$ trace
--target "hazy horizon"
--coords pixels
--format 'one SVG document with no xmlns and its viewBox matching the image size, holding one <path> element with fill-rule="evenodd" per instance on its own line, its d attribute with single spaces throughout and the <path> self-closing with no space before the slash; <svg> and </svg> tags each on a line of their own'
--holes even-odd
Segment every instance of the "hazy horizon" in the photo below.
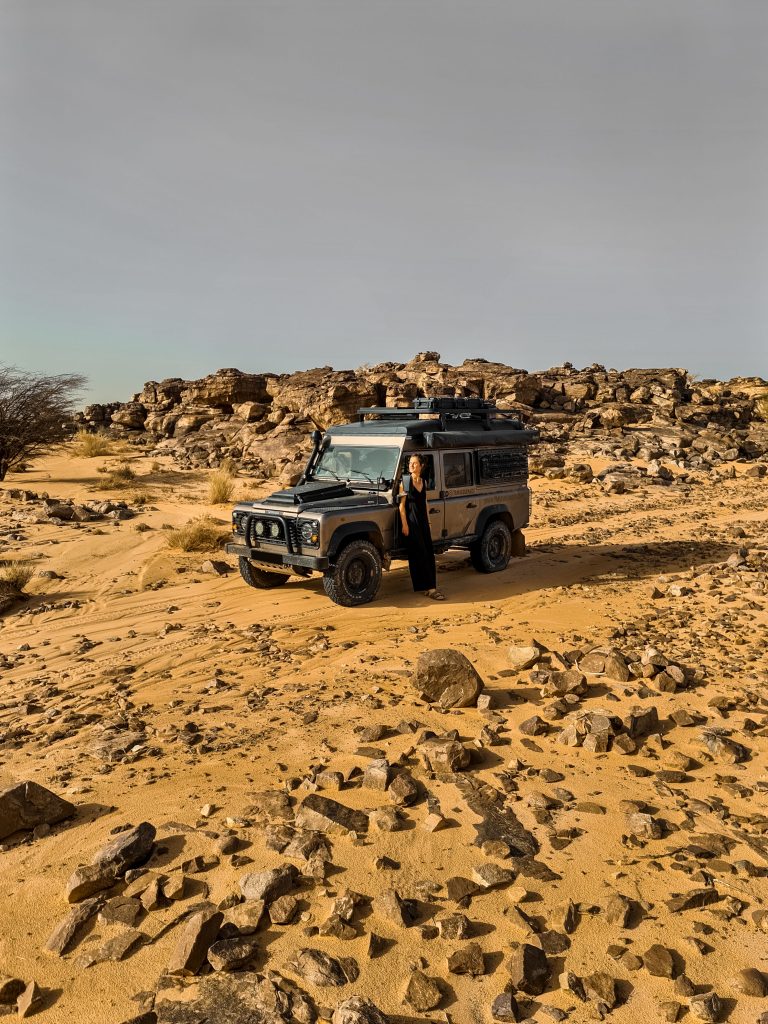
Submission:
<svg viewBox="0 0 768 1024">
<path fill-rule="evenodd" d="M 409 360 L 417 351 L 438 350 L 446 363 L 481 357 L 534 371 L 559 364 L 684 367 L 701 378 L 768 375 L 768 5 L 755 0 L 649 0 L 641 5 L 632 0 L 426 0 L 401 6 L 377 0 L 222 0 L 33 0 L 0 0 L 0 361 L 46 372 L 82 372 L 90 378 L 86 401 L 126 400 L 148 380 L 201 377 L 223 367 L 276 372 Z"/>
</svg>

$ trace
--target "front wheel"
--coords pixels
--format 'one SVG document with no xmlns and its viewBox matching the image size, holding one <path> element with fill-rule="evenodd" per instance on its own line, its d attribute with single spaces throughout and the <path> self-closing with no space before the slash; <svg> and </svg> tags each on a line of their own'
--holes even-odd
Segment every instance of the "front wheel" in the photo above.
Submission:
<svg viewBox="0 0 768 1024">
<path fill-rule="evenodd" d="M 272 589 L 284 585 L 289 579 L 288 573 L 271 572 L 252 565 L 247 557 L 239 557 L 239 566 L 241 577 L 250 586 L 259 589 Z"/>
<path fill-rule="evenodd" d="M 485 528 L 481 537 L 470 546 L 470 555 L 473 567 L 478 571 L 484 573 L 490 573 L 502 571 L 506 569 L 512 554 L 513 541 L 510 529 L 503 520 L 497 519 L 489 523 Z"/>
<path fill-rule="evenodd" d="M 335 565 L 324 574 L 323 581 L 324 589 L 328 597 L 337 604 L 348 607 L 358 606 L 370 602 L 377 594 L 382 579 L 382 558 L 377 548 L 369 541 L 355 540 L 347 544 L 338 555 Z"/>
</svg>

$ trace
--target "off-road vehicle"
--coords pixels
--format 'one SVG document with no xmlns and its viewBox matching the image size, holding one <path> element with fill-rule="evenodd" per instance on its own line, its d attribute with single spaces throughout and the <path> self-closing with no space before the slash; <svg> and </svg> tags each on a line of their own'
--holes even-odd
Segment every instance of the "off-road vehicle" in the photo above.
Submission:
<svg viewBox="0 0 768 1024">
<path fill-rule="evenodd" d="M 407 468 L 409 456 L 416 451 L 426 458 L 425 478 L 433 544 L 436 554 L 451 548 L 468 548 L 474 569 L 487 574 L 504 570 L 512 556 L 525 554 L 522 530 L 529 521 L 528 447 L 539 439 L 537 433 L 481 399 L 439 397 L 415 400 L 410 408 L 360 408 L 357 421 L 312 432 L 313 449 L 298 483 L 258 501 L 236 505 L 232 514 L 233 543 L 226 545 L 227 552 L 238 556 L 241 575 L 250 586 L 267 589 L 284 585 L 291 575 L 307 576 L 321 571 L 326 594 L 339 605 L 356 606 L 373 600 L 391 560 L 408 558 L 396 500 L 401 480 L 408 484 Z"/>
</svg>

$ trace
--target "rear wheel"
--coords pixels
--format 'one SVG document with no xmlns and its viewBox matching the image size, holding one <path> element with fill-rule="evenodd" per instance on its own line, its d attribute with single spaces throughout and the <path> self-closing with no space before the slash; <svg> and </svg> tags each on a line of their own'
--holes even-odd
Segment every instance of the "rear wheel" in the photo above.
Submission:
<svg viewBox="0 0 768 1024">
<path fill-rule="evenodd" d="M 470 555 L 473 567 L 478 571 L 484 573 L 500 572 L 506 569 L 512 554 L 513 543 L 511 530 L 503 520 L 499 519 L 490 522 L 485 528 L 481 537 L 470 546 Z"/>
<path fill-rule="evenodd" d="M 250 586 L 259 589 L 271 589 L 279 587 L 287 583 L 289 577 L 288 573 L 271 572 L 252 565 L 247 557 L 239 557 L 239 566 L 241 577 Z"/>
<path fill-rule="evenodd" d="M 324 574 L 323 583 L 326 594 L 337 604 L 348 607 L 358 606 L 370 602 L 377 594 L 382 579 L 382 559 L 378 550 L 371 542 L 363 540 L 353 540 L 344 547 L 339 554 L 334 565 Z"/>
</svg>

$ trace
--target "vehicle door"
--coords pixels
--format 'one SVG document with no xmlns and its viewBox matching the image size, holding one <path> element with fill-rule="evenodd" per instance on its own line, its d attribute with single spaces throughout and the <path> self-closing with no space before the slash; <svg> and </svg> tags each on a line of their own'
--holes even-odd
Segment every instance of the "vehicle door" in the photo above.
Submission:
<svg viewBox="0 0 768 1024">
<path fill-rule="evenodd" d="M 435 453 L 424 451 L 416 453 L 422 456 L 426 463 L 423 473 L 427 489 L 427 498 L 429 522 L 433 543 L 439 543 L 445 536 L 445 503 L 442 492 L 442 479 L 440 465 Z M 403 458 L 403 480 L 404 486 L 410 486 L 410 478 L 408 474 L 408 461 L 413 452 L 405 452 Z M 405 545 L 405 540 L 401 534 L 399 512 L 398 508 L 396 537 L 398 545 Z"/>
<path fill-rule="evenodd" d="M 444 513 L 444 536 L 450 539 L 463 537 L 474 532 L 474 525 L 477 513 L 477 498 L 475 494 L 475 483 L 473 471 L 473 459 L 471 450 L 451 450 L 440 451 L 441 470 L 443 481 Z"/>
</svg>

